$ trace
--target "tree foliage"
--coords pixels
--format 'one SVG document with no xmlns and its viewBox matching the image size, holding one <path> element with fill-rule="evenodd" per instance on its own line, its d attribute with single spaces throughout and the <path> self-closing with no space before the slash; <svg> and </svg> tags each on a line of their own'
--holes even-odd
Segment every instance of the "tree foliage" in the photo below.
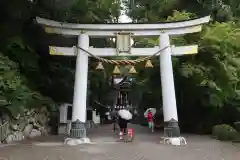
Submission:
<svg viewBox="0 0 240 160">
<path fill-rule="evenodd" d="M 40 106 L 44 105 L 48 107 L 53 107 L 54 102 L 50 99 L 41 95 L 40 93 L 31 89 L 27 86 L 27 82 L 26 78 L 20 75 L 19 72 L 19 68 L 17 64 L 9 59 L 1 53 L 0 54 L 0 64 L 1 70 L 0 85 L 1 90 L 0 91 L 0 112 L 6 111 L 10 112 L 12 116 L 16 116 L 19 114 L 23 113 L 24 109 L 29 109 L 37 107 L 42 107 Z"/>
<path fill-rule="evenodd" d="M 13 115 L 29 107 L 37 107 L 42 103 L 44 104 L 48 102 L 49 105 L 53 104 L 52 98 L 57 103 L 72 102 L 74 81 L 75 65 L 75 59 L 73 58 L 68 59 L 61 57 L 50 57 L 43 47 L 47 48 L 47 46 L 39 45 L 43 37 L 43 33 L 35 23 L 35 17 L 38 16 L 55 20 L 65 21 L 77 23 L 103 23 L 116 22 L 120 13 L 120 8 L 119 1 L 111 0 L 94 0 L 90 1 L 86 0 L 63 1 L 49 0 L 51 1 L 41 0 L 30 1 L 28 0 L 19 1 L 15 0 L 0 1 L 0 7 L 2 19 L 0 23 L 1 31 L 0 51 L 2 52 L 1 57 L 1 64 L 4 63 L 3 68 L 8 68 L 1 71 L 1 108 L 10 111 Z M 89 96 L 98 89 L 107 90 L 105 79 L 99 80 L 103 75 L 93 72 L 89 72 L 89 79 L 94 83 L 88 83 L 90 84 L 89 88 L 95 91 L 89 91 Z M 103 97 L 95 96 L 91 96 L 99 99 L 103 99 Z M 93 45 L 100 42 L 92 40 Z M 93 80 L 96 76 L 96 74 L 99 81 Z M 102 44 L 104 44 L 106 40 L 100 40 Z M 95 63 L 93 60 L 90 69 Z M 44 95 L 50 98 L 44 98 Z M 95 92 L 100 95 L 99 92 Z M 14 66 L 9 66 L 11 64 Z"/>
</svg>

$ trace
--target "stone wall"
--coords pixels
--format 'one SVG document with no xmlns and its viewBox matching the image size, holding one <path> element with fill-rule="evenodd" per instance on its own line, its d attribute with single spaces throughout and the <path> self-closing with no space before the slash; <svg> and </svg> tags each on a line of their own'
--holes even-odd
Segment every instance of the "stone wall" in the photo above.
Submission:
<svg viewBox="0 0 240 160">
<path fill-rule="evenodd" d="M 27 110 L 21 115 L 19 114 L 15 117 L 9 116 L 8 114 L 2 113 L 1 112 L 0 122 L 0 126 L 7 123 L 8 124 L 6 129 L 5 129 L 7 134 L 6 136 L 0 135 L 1 139 L 0 140 L 1 143 L 10 143 L 23 140 L 27 138 L 33 138 L 37 136 L 45 135 L 47 134 L 49 130 L 48 123 L 49 119 L 49 115 L 50 115 L 48 111 L 45 107 L 40 107 L 39 109 L 35 109 Z"/>
</svg>

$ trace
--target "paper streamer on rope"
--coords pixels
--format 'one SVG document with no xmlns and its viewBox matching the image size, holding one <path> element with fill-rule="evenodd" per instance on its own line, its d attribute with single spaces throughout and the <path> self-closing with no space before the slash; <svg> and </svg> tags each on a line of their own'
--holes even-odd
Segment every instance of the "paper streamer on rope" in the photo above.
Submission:
<svg viewBox="0 0 240 160">
<path fill-rule="evenodd" d="M 153 68 L 153 66 L 151 60 L 147 60 L 145 66 L 145 68 Z"/>
<path fill-rule="evenodd" d="M 114 67 L 113 74 L 120 74 L 121 73 L 117 65 Z"/>
<path fill-rule="evenodd" d="M 104 68 L 102 62 L 98 62 L 98 65 L 96 66 L 96 70 L 104 70 Z"/>
<path fill-rule="evenodd" d="M 137 72 L 134 66 L 131 66 L 130 70 L 129 68 L 129 73 L 132 74 L 136 74 Z"/>
</svg>

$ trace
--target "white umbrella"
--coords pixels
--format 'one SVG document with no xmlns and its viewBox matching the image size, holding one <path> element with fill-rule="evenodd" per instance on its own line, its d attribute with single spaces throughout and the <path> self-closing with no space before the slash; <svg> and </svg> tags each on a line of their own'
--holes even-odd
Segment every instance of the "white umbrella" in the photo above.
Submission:
<svg viewBox="0 0 240 160">
<path fill-rule="evenodd" d="M 118 111 L 118 115 L 122 118 L 126 120 L 128 120 L 132 119 L 132 115 L 128 110 L 124 109 Z"/>
<path fill-rule="evenodd" d="M 153 116 L 156 114 L 156 109 L 154 108 L 148 108 L 144 113 L 144 117 L 148 118 L 147 117 L 147 115 L 149 111 L 151 111 Z"/>
</svg>

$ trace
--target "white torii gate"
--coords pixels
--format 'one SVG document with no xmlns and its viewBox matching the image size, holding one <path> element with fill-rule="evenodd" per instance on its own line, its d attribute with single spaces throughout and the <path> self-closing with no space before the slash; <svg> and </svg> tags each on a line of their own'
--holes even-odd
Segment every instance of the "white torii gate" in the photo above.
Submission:
<svg viewBox="0 0 240 160">
<path fill-rule="evenodd" d="M 36 19 L 38 23 L 42 25 L 47 33 L 59 34 L 71 36 L 78 36 L 78 48 L 76 53 L 76 48 L 58 47 L 50 46 L 50 55 L 77 56 L 75 77 L 74 94 L 73 103 L 72 122 L 80 121 L 84 123 L 86 122 L 86 108 L 87 88 L 88 66 L 88 54 L 81 49 L 83 49 L 94 55 L 103 57 L 106 56 L 149 56 L 164 48 L 166 48 L 160 52 L 160 69 L 162 89 L 163 108 L 164 120 L 165 124 L 164 128 L 166 132 L 166 137 L 175 139 L 180 137 L 180 130 L 178 124 L 178 117 L 176 103 L 174 82 L 172 64 L 171 56 L 178 56 L 188 54 L 196 54 L 198 51 L 198 45 L 176 47 L 174 46 L 170 46 L 169 36 L 180 35 L 190 33 L 200 32 L 202 29 L 202 25 L 209 22 L 210 16 L 184 21 L 173 22 L 153 24 L 132 24 L 128 23 L 114 24 L 77 24 L 58 22 L 37 17 Z M 131 36 L 159 36 L 159 46 L 151 48 L 132 48 L 130 44 Z M 89 37 L 116 37 L 117 41 L 117 48 L 95 48 L 89 46 Z M 76 132 L 73 136 L 81 138 Z M 76 125 L 72 126 L 72 131 L 76 129 Z"/>
</svg>

